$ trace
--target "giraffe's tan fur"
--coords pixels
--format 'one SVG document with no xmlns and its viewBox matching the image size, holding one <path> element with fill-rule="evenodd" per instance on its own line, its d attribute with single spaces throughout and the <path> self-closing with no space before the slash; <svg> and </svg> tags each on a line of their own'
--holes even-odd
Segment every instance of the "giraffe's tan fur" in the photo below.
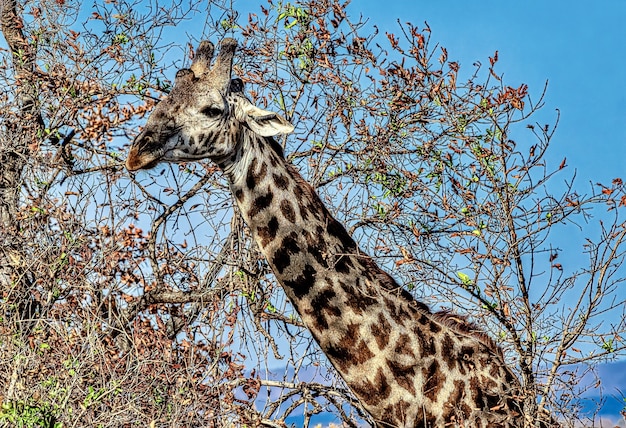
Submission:
<svg viewBox="0 0 626 428">
<path fill-rule="evenodd" d="M 227 38 L 222 44 L 218 68 L 209 68 L 214 47 L 207 42 L 202 43 L 191 69 L 179 71 L 172 91 L 155 109 L 142 132 L 132 144 L 126 164 L 129 170 L 148 168 L 161 161 L 185 161 L 210 157 L 227 175 L 232 193 L 256 241 L 290 300 L 330 361 L 380 427 L 417 427 L 456 424 L 460 426 L 519 427 L 526 425 L 521 411 L 520 384 L 494 343 L 461 317 L 431 312 L 426 305 L 415 300 L 369 257 L 361 251 L 342 225 L 331 215 L 314 190 L 284 158 L 272 135 L 291 132 L 293 128 L 282 116 L 255 107 L 244 96 L 241 82 L 230 77 L 235 41 Z"/>
</svg>

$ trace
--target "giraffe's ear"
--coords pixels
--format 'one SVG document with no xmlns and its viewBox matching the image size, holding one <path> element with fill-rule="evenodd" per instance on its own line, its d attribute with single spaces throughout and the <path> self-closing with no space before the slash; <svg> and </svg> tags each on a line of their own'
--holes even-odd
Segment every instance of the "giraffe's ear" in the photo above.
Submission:
<svg viewBox="0 0 626 428">
<path fill-rule="evenodd" d="M 279 114 L 259 108 L 251 104 L 247 104 L 243 109 L 244 116 L 243 120 L 252 131 L 262 136 L 274 136 L 278 134 L 288 134 L 293 132 L 294 128 L 292 124 Z"/>
</svg>

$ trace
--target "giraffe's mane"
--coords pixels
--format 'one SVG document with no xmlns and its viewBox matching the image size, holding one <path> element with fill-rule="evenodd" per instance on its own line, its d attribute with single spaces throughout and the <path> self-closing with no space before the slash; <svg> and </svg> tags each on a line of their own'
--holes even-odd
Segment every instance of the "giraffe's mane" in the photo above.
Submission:
<svg viewBox="0 0 626 428">
<path fill-rule="evenodd" d="M 495 355 L 504 361 L 503 351 L 491 337 L 481 328 L 469 320 L 467 316 L 457 314 L 449 310 L 441 310 L 434 313 L 427 304 L 418 300 L 398 283 L 394 278 L 370 259 L 370 269 L 374 270 L 378 270 L 377 278 L 383 288 L 391 291 L 396 294 L 399 293 L 406 300 L 421 314 L 423 314 L 438 324 L 450 329 L 460 334 L 473 338 L 485 346 Z"/>
<path fill-rule="evenodd" d="M 502 349 L 484 330 L 468 319 L 467 316 L 454 313 L 447 309 L 436 312 L 432 314 L 433 318 L 439 323 L 464 334 L 475 338 L 487 347 L 501 358 L 503 358 L 503 353 Z"/>
</svg>

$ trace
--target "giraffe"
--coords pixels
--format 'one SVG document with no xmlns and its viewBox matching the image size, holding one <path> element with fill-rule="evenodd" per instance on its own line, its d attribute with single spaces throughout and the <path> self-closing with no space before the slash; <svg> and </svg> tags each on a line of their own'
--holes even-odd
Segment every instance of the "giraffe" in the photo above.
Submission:
<svg viewBox="0 0 626 428">
<path fill-rule="evenodd" d="M 340 223 L 331 215 L 314 190 L 285 158 L 274 136 L 293 132 L 294 126 L 280 115 L 253 105 L 244 94 L 242 80 L 230 78 L 237 41 L 227 38 L 220 43 L 219 53 L 211 68 L 215 46 L 206 40 L 201 42 L 190 67 L 177 72 L 172 90 L 156 107 L 129 149 L 126 166 L 129 171 L 152 168 L 160 162 L 182 162 L 209 158 L 219 167 L 227 179 L 235 201 L 258 246 L 302 320 L 324 353 L 378 427 L 437 427 L 441 426 L 512 427 L 528 426 L 523 415 L 520 383 L 507 364 L 499 347 L 462 317 L 432 312 L 426 304 L 418 301 L 362 251 Z"/>
</svg>

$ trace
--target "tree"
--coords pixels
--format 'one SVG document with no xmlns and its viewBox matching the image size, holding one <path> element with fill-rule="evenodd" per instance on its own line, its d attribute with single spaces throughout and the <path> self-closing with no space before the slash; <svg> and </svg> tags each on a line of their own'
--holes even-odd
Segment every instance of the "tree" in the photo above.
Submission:
<svg viewBox="0 0 626 428">
<path fill-rule="evenodd" d="M 431 45 L 431 29 L 399 24 L 398 34 L 376 34 L 365 20 L 350 18 L 347 5 L 334 0 L 309 0 L 291 3 L 267 3 L 247 16 L 215 1 L 206 12 L 199 3 L 163 5 L 113 1 L 82 10 L 78 2 L 53 1 L 19 4 L 9 1 L 0 10 L 5 40 L 0 158 L 1 283 L 1 423 L 30 426 L 221 425 L 258 423 L 282 427 L 288 418 L 303 412 L 305 426 L 317 412 L 330 412 L 350 426 L 368 418 L 322 357 L 289 305 L 234 209 L 228 191 L 214 164 L 204 163 L 161 167 L 153 173 L 130 176 L 121 168 L 125 147 L 150 109 L 168 90 L 179 57 L 202 37 L 195 33 L 180 46 L 158 41 L 170 26 L 193 20 L 206 28 L 203 38 L 237 37 L 243 45 L 236 66 L 250 96 L 258 105 L 280 111 L 297 125 L 296 135 L 282 141 L 285 151 L 364 248 L 414 294 L 433 306 L 468 315 L 498 341 L 523 380 L 529 413 L 545 408 L 572 424 L 577 420 L 576 384 L 599 363 L 624 355 L 625 299 L 617 290 L 623 280 L 625 187 L 620 179 L 581 192 L 565 162 L 552 166 L 545 160 L 556 126 L 534 123 L 546 91 L 534 103 L 525 85 L 508 86 L 497 73 L 497 53 L 482 66 L 467 71 L 449 59 L 446 49 Z M 557 231 L 583 232 L 584 246 L 565 250 Z M 582 249 L 589 264 L 573 270 L 564 261 Z"/>
</svg>

